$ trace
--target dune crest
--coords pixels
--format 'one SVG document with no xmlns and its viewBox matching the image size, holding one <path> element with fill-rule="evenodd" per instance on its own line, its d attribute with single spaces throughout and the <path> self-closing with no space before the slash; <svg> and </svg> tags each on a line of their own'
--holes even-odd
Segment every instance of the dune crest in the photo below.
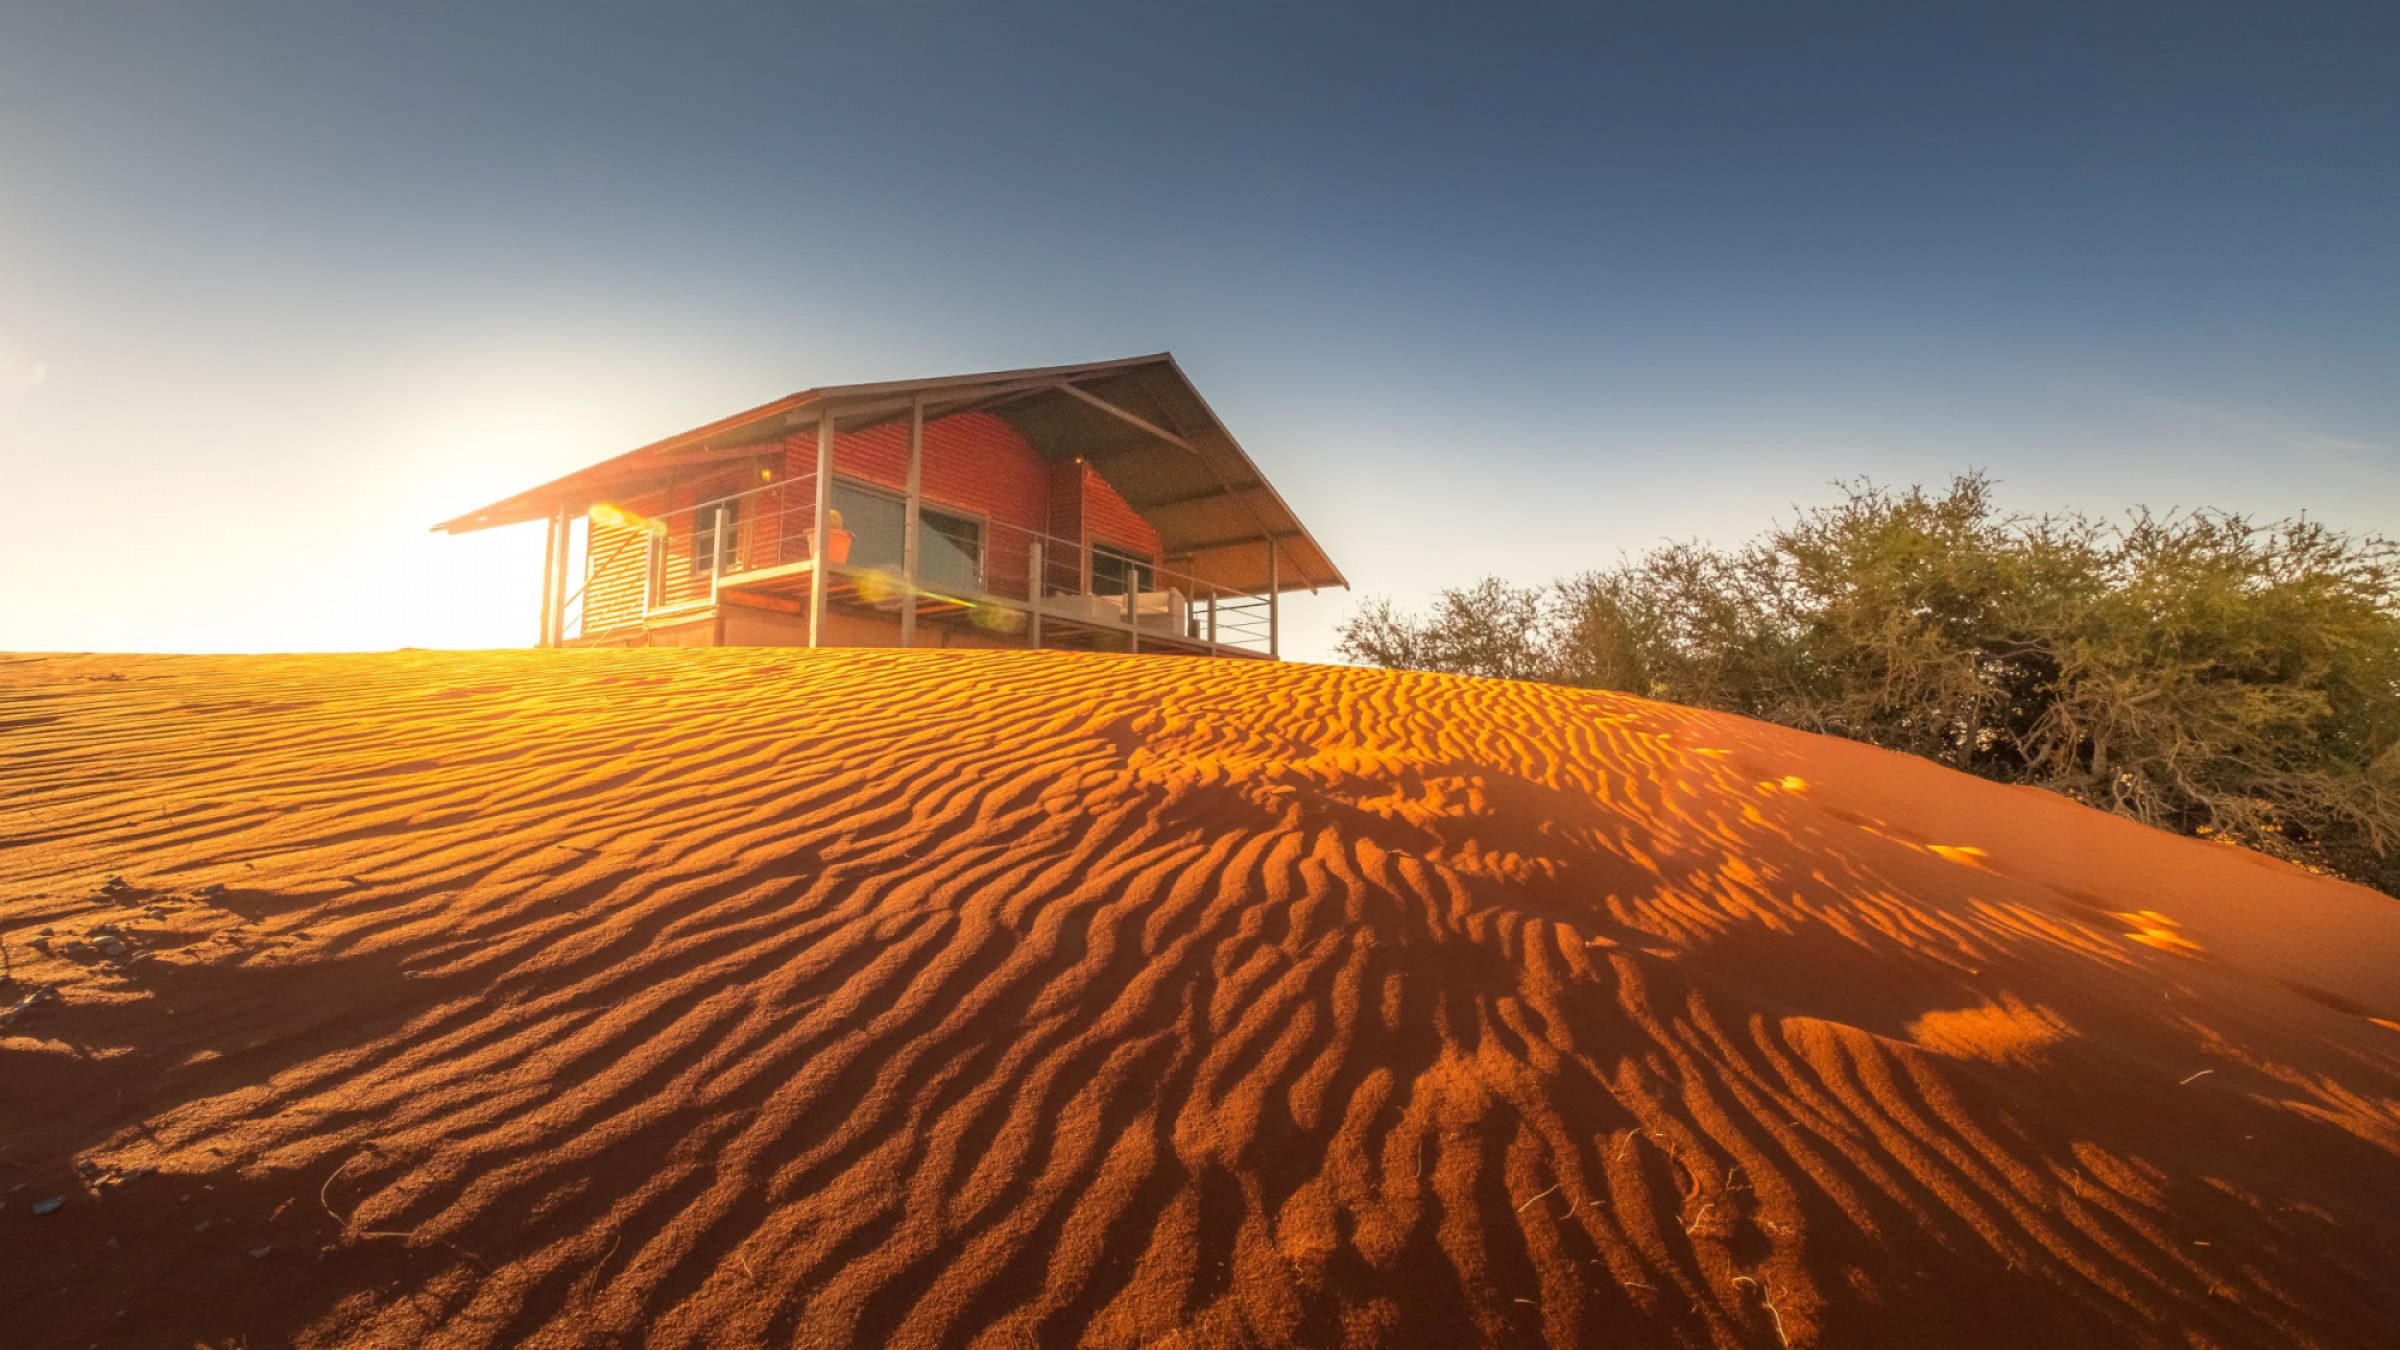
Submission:
<svg viewBox="0 0 2400 1350">
<path fill-rule="evenodd" d="M 681 1344 L 2377 1344 L 2400 1314 L 2400 905 L 2367 890 L 1859 746 L 1622 696 L 1377 671 L 1079 654 L 719 650 L 234 658 L 0 657 L 0 925 L 13 965 L 0 1041 L 1 1217 L 0 1293 L 23 1343 L 503 1343 L 641 1338 Z"/>
</svg>

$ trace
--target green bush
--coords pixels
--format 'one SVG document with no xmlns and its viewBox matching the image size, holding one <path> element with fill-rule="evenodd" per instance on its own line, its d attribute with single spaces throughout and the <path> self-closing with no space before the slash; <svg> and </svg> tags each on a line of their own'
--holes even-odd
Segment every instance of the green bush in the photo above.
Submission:
<svg viewBox="0 0 2400 1350">
<path fill-rule="evenodd" d="M 2029 517 L 2001 512 L 1984 475 L 1967 474 L 1938 493 L 1850 484 L 1840 500 L 1732 549 L 1682 543 L 1541 587 L 1490 580 L 1442 594 L 1422 616 L 1371 601 L 1341 627 L 1342 654 L 1366 663 L 1610 689 L 1741 714 L 1914 753 L 1995 780 L 2043 786 L 2162 828 L 2221 837 L 2400 892 L 2400 600 L 2393 544 L 2296 520 L 2263 526 L 2213 510 L 2163 517 L 2138 509 L 2116 523 L 2075 515 Z"/>
</svg>

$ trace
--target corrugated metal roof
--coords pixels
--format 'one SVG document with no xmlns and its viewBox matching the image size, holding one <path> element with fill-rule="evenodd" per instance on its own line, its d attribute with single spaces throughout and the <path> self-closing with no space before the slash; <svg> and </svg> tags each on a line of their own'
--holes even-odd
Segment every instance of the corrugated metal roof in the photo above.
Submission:
<svg viewBox="0 0 2400 1350">
<path fill-rule="evenodd" d="M 924 399 L 927 419 L 981 406 L 1010 422 L 1038 453 L 1049 459 L 1082 458 L 1160 532 L 1166 553 L 1182 569 L 1232 589 L 1259 591 L 1267 586 L 1266 542 L 1275 541 L 1281 590 L 1347 586 L 1347 581 L 1167 353 L 1101 362 L 808 389 L 633 450 L 433 527 L 454 534 L 548 517 L 561 506 L 578 513 L 593 502 L 715 457 L 778 441 L 830 411 L 841 429 L 853 430 L 908 416 L 913 400 Z"/>
</svg>

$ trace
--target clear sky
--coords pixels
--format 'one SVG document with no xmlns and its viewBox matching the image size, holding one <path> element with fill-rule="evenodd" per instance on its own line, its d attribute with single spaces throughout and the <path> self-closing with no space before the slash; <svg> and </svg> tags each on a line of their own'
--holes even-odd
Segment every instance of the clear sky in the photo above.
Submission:
<svg viewBox="0 0 2400 1350">
<path fill-rule="evenodd" d="M 1979 465 L 2019 508 L 2215 505 L 2390 533 L 2400 518 L 2400 5 L 1591 6 L 833 4 L 813 7 L 10 3 L 0 11 L 0 649 L 240 650 L 527 644 L 538 608 L 539 526 L 447 539 L 429 524 L 617 451 L 812 384 L 1078 361 L 1170 348 L 1359 589 L 1294 605 L 1296 655 L 1327 655 L 1334 623 L 1364 594 L 1409 600 L 1488 571 L 1533 581 L 1673 537 L 1739 538 L 1850 476 L 1931 481 Z"/>
</svg>

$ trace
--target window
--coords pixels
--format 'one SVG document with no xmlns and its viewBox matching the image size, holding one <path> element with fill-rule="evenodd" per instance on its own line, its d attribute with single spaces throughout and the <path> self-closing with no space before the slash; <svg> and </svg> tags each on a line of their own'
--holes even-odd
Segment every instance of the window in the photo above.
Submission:
<svg viewBox="0 0 2400 1350">
<path fill-rule="evenodd" d="M 925 588 L 964 594 L 979 591 L 983 585 L 983 525 L 972 517 L 921 506 L 918 581 Z M 861 485 L 836 481 L 831 503 L 841 513 L 843 528 L 853 534 L 849 566 L 901 570 L 904 564 L 906 506 L 904 498 Z"/>
<path fill-rule="evenodd" d="M 692 571 L 694 575 L 708 575 L 719 569 L 729 572 L 739 569 L 739 522 L 741 499 L 736 498 L 696 508 L 693 529 Z M 720 520 L 723 526 L 723 538 L 718 537 Z"/>
<path fill-rule="evenodd" d="M 903 499 L 838 480 L 833 489 L 831 506 L 841 514 L 842 528 L 852 535 L 848 567 L 900 569 L 903 563 L 905 507 Z"/>
<path fill-rule="evenodd" d="M 1153 575 L 1151 563 L 1095 547 L 1092 557 L 1092 590 L 1094 594 L 1123 596 L 1131 592 L 1149 591 L 1152 587 Z"/>
<path fill-rule="evenodd" d="M 983 586 L 982 524 L 977 520 L 927 508 L 920 508 L 919 581 L 924 586 L 959 592 L 978 592 Z"/>
</svg>

